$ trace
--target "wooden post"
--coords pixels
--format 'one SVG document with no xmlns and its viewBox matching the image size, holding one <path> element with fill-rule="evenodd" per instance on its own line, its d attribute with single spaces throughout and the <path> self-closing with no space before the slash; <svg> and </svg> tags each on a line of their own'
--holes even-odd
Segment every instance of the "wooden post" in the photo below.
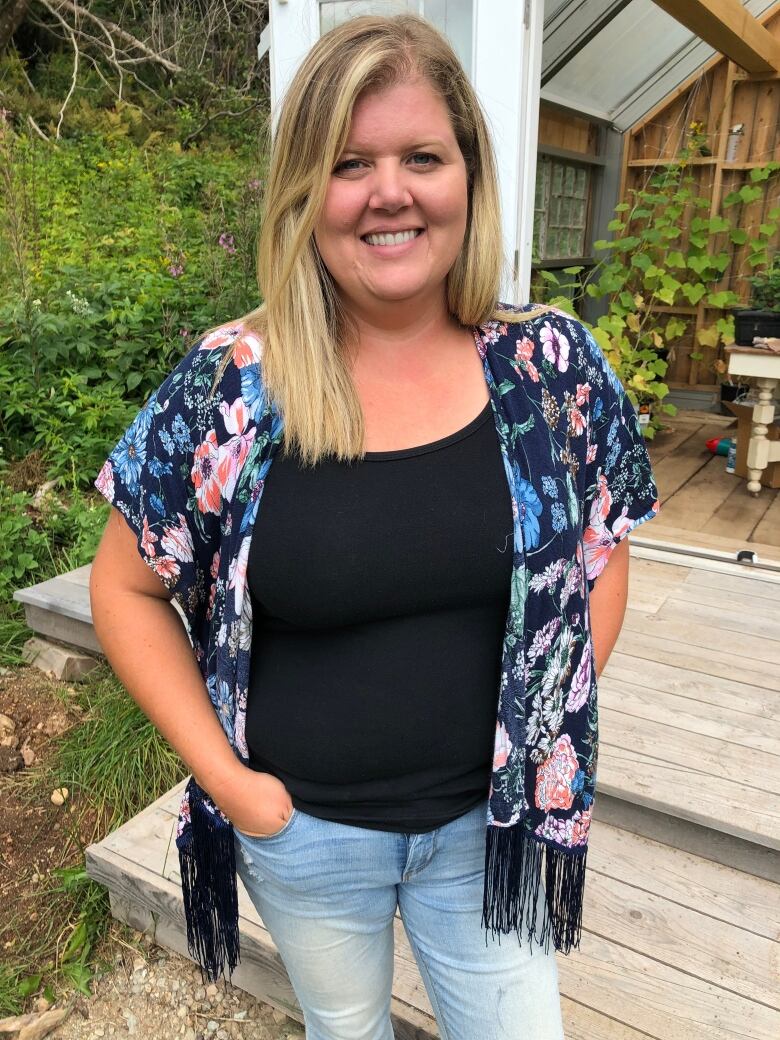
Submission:
<svg viewBox="0 0 780 1040">
<path fill-rule="evenodd" d="M 657 5 L 715 49 L 751 73 L 771 73 L 780 71 L 780 44 L 752 14 L 744 8 L 740 0 L 654 0 Z"/>
</svg>

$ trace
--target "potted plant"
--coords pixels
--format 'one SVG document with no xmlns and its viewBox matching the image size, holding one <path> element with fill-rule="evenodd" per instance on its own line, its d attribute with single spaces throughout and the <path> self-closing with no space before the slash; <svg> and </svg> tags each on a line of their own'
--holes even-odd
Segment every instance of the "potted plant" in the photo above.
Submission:
<svg viewBox="0 0 780 1040">
<path fill-rule="evenodd" d="M 751 346 L 755 337 L 760 336 L 780 337 L 780 254 L 775 253 L 771 265 L 759 274 L 748 279 L 751 286 L 750 306 L 746 309 L 742 309 L 734 311 L 735 327 L 735 344 L 742 346 Z"/>
</svg>

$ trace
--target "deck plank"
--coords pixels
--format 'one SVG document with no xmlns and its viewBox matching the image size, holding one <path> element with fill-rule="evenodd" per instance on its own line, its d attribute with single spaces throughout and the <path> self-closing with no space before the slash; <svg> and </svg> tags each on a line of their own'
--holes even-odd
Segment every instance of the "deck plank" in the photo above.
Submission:
<svg viewBox="0 0 780 1040">
<path fill-rule="evenodd" d="M 642 684 L 617 678 L 613 671 L 599 679 L 599 692 L 602 707 L 655 725 L 659 723 L 685 735 L 690 750 L 698 749 L 698 737 L 710 737 L 724 744 L 738 745 L 742 750 L 737 757 L 740 763 L 744 763 L 749 754 L 756 751 L 776 758 L 775 768 L 780 772 L 780 721 L 736 710 L 725 702 L 728 695 L 724 695 L 721 705 L 710 703 L 704 705 L 688 696 L 661 691 L 649 684 Z M 754 767 L 762 768 L 757 761 Z M 731 750 L 724 749 L 724 756 Z"/>
<path fill-rule="evenodd" d="M 749 539 L 757 525 L 761 523 L 772 503 L 771 496 L 752 496 L 747 491 L 745 478 L 736 478 L 731 474 L 727 474 L 732 480 L 736 479 L 737 483 L 733 486 L 729 495 L 701 528 L 704 532 L 729 538 Z"/>
<path fill-rule="evenodd" d="M 766 580 L 758 574 L 744 575 L 730 575 L 699 569 L 691 568 L 683 584 L 715 592 L 727 592 L 730 597 L 732 593 L 749 596 L 755 603 L 755 599 L 766 600 L 780 608 L 780 582 Z"/>
<path fill-rule="evenodd" d="M 600 791 L 613 797 L 649 808 L 659 812 L 780 851 L 780 813 L 777 806 L 778 798 L 748 798 L 743 784 L 698 769 L 691 761 L 685 764 L 669 761 L 665 756 L 666 748 L 662 745 L 650 752 L 626 748 L 625 726 L 613 724 L 615 718 L 605 711 L 599 752 L 598 777 Z"/>
<path fill-rule="evenodd" d="M 721 423 L 714 421 L 700 426 L 691 427 L 689 435 L 678 443 L 672 453 L 661 458 L 657 463 L 653 463 L 651 446 L 651 463 L 662 506 L 662 514 L 667 502 L 671 503 L 672 497 L 691 481 L 694 476 L 714 458 L 706 447 L 706 440 L 723 435 L 723 427 Z"/>
<path fill-rule="evenodd" d="M 722 616 L 713 611 L 713 621 L 721 620 L 717 626 L 699 620 L 699 611 L 670 611 L 666 604 L 658 614 L 638 612 L 629 607 L 626 611 L 624 628 L 635 633 L 643 633 L 651 637 L 659 638 L 667 643 L 700 648 L 710 652 L 723 652 L 724 647 L 730 652 L 732 672 L 740 673 L 745 666 L 756 676 L 761 675 L 759 661 L 771 666 L 774 671 L 780 663 L 780 645 L 777 641 L 741 632 L 732 639 L 726 639 Z"/>
<path fill-rule="evenodd" d="M 749 631 L 758 633 L 772 639 L 780 639 L 780 596 L 776 602 L 763 598 L 758 609 L 753 591 L 741 592 L 732 587 L 722 590 L 728 594 L 722 598 L 713 595 L 713 590 L 704 586 L 686 582 L 670 590 L 665 603 L 672 605 L 679 606 L 690 611 L 691 606 L 695 605 L 697 617 L 705 617 L 699 608 L 711 611 L 719 610 L 723 613 L 725 623 L 735 615 L 745 624 L 753 626 Z M 765 629 L 756 627 L 756 623 L 764 621 L 771 622 Z"/>
<path fill-rule="evenodd" d="M 658 541 L 667 542 L 704 549 L 710 549 L 735 555 L 739 550 L 751 550 L 762 560 L 780 565 L 780 544 L 772 544 L 772 539 L 766 537 L 766 523 L 762 523 L 748 540 L 734 537 L 725 537 L 699 531 L 682 529 L 666 521 L 663 501 L 659 513 L 653 520 L 642 525 L 640 530 L 633 537 L 634 541 Z M 767 491 L 772 495 L 780 495 L 778 491 Z"/>
<path fill-rule="evenodd" d="M 709 916 L 719 921 L 764 937 L 775 943 L 780 943 L 780 902 L 777 885 L 773 882 L 613 825 L 596 821 L 592 826 L 588 854 L 587 869 L 621 881 L 628 880 L 644 891 L 667 900 L 675 907 L 680 906 Z"/>
<path fill-rule="evenodd" d="M 559 972 L 562 991 L 624 1024 L 659 1040 L 747 1040 L 776 1040 L 780 1026 L 780 1013 L 775 1009 L 750 1000 L 699 977 L 612 941 L 609 934 L 601 935 L 589 931 L 583 933 L 582 944 L 576 955 L 559 959 Z"/>
<path fill-rule="evenodd" d="M 704 719 L 711 718 L 710 706 L 772 723 L 771 732 L 776 732 L 776 725 L 780 720 L 780 698 L 765 686 L 752 685 L 734 678 L 712 675 L 674 664 L 639 658 L 622 651 L 621 646 L 627 646 L 627 640 L 621 640 L 621 644 L 614 649 L 599 680 L 599 692 L 602 702 L 614 707 L 619 707 L 619 698 L 611 699 L 610 689 L 622 682 L 640 685 L 650 691 L 671 694 L 692 702 L 690 711 L 698 711 Z"/>
<path fill-rule="evenodd" d="M 780 490 L 771 490 L 762 488 L 759 496 L 764 495 L 771 499 L 770 504 L 753 533 L 753 538 L 757 541 L 761 541 L 780 548 Z"/>
<path fill-rule="evenodd" d="M 614 652 L 621 652 L 634 658 L 638 661 L 661 662 L 703 675 L 729 679 L 736 678 L 747 684 L 780 693 L 780 673 L 763 667 L 758 663 L 723 648 L 722 639 L 719 646 L 702 646 L 671 638 L 676 628 L 667 624 L 666 632 L 650 631 L 646 625 L 635 624 L 629 616 L 620 634 Z"/>
<path fill-rule="evenodd" d="M 724 507 L 735 488 L 735 483 L 741 479 L 724 471 L 725 459 L 719 456 L 714 457 L 706 453 L 705 457 L 701 458 L 699 467 L 684 484 L 684 493 L 674 494 L 662 500 L 661 510 L 659 516 L 663 515 L 666 522 L 682 529 L 703 530 L 720 509 Z M 674 463 L 670 462 L 668 467 L 673 468 Z M 745 535 L 749 535 L 749 530 L 745 530 Z"/>
</svg>

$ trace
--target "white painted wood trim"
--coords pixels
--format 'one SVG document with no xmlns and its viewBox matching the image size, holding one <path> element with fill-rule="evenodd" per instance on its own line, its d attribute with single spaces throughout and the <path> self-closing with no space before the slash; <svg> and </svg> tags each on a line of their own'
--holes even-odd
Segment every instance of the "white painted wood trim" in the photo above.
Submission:
<svg viewBox="0 0 780 1040">
<path fill-rule="evenodd" d="M 474 0 L 472 81 L 489 123 L 496 155 L 500 190 L 506 271 L 501 288 L 503 299 L 512 302 L 527 302 L 530 286 L 539 102 L 543 19 L 544 11 L 540 0 Z"/>
<path fill-rule="evenodd" d="M 302 60 L 320 36 L 320 13 L 318 0 L 269 0 L 270 56 L 270 72 L 272 132 L 275 133 L 280 106 L 287 88 Z"/>
</svg>

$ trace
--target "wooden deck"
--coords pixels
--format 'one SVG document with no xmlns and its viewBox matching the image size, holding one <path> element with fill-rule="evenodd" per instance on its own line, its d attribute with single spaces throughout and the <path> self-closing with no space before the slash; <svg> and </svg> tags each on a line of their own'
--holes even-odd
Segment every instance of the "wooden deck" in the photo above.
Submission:
<svg viewBox="0 0 780 1040">
<path fill-rule="evenodd" d="M 705 447 L 709 438 L 728 436 L 736 430 L 736 418 L 712 413 L 686 410 L 667 420 L 668 428 L 647 443 L 659 492 L 661 507 L 658 517 L 637 530 L 636 537 L 673 542 L 728 552 L 750 548 L 762 559 L 780 564 L 780 489 L 763 488 L 757 498 L 748 494 L 745 479 L 725 472 L 726 458 L 712 455 Z"/>
</svg>

